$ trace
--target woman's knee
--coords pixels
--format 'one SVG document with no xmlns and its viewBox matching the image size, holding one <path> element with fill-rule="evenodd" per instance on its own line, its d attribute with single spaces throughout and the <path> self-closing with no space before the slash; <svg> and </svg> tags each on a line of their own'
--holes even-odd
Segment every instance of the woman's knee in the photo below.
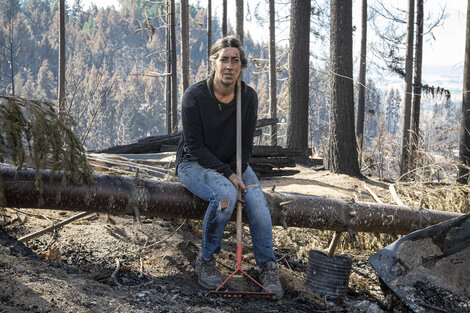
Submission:
<svg viewBox="0 0 470 313">
<path fill-rule="evenodd" d="M 217 201 L 218 203 L 218 207 L 222 210 L 228 209 L 232 209 L 232 211 L 235 206 L 237 201 L 237 192 L 234 186 L 229 182 L 227 184 L 223 184 L 219 185 L 217 189 L 214 190 L 213 201 Z"/>
</svg>

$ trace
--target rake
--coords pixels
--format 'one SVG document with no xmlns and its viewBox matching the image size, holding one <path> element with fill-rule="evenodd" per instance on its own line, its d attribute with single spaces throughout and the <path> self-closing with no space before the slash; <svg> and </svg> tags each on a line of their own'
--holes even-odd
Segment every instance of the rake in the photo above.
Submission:
<svg viewBox="0 0 470 313">
<path fill-rule="evenodd" d="M 242 269 L 242 252 L 243 248 L 242 237 L 242 204 L 237 201 L 236 224 L 237 256 L 236 261 L 236 269 L 222 284 L 213 291 L 208 292 L 208 295 L 215 295 L 230 298 L 248 297 L 263 298 L 270 298 L 274 295 Z M 242 175 L 242 135 L 241 102 L 241 74 L 237 81 L 236 104 L 236 152 L 237 174 L 241 179 Z M 223 291 L 222 288 L 226 285 L 228 281 L 234 277 L 238 272 L 245 276 L 263 290 L 259 292 L 243 291 Z"/>
</svg>

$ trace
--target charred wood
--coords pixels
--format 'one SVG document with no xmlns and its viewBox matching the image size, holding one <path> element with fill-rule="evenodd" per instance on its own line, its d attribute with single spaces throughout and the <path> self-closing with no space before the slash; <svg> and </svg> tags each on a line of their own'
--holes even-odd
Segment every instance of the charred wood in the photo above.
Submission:
<svg viewBox="0 0 470 313">
<path fill-rule="evenodd" d="M 126 145 L 119 145 L 96 151 L 89 151 L 96 153 L 103 153 L 126 154 L 158 153 L 159 152 L 163 152 L 161 149 L 163 145 L 167 149 L 164 151 L 175 151 L 177 150 L 169 150 L 169 147 L 173 148 L 178 145 L 182 132 L 178 132 L 170 135 L 152 136 L 148 137 L 138 140 L 138 142 Z M 257 128 L 263 127 L 277 123 L 277 119 L 265 118 L 257 121 Z M 257 129 L 258 135 L 261 135 L 261 130 Z"/>
<path fill-rule="evenodd" d="M 250 159 L 250 166 L 265 165 L 266 165 L 272 168 L 293 167 L 297 166 L 292 158 L 278 157 L 259 157 L 255 156 Z"/>
<path fill-rule="evenodd" d="M 51 177 L 50 171 L 42 171 L 43 193 L 39 192 L 35 185 L 35 170 L 20 170 L 15 181 L 15 168 L 1 167 L 1 173 L 4 187 L 5 203 L 7 207 L 52 209 L 134 215 L 136 207 L 142 216 L 148 216 L 195 219 L 203 219 L 207 204 L 187 191 L 180 184 L 126 177 L 102 175 L 94 175 L 94 183 L 79 185 L 72 184 L 64 185 L 62 181 L 63 174 L 59 173 Z M 349 201 L 288 193 L 265 192 L 266 197 L 270 206 L 273 224 L 294 227 L 312 228 L 337 231 L 347 231 L 404 234 L 462 215 L 457 213 L 412 208 L 393 205 Z"/>
<path fill-rule="evenodd" d="M 124 154 L 135 154 L 152 153 L 156 153 L 161 152 L 161 146 L 173 146 L 178 145 L 181 136 L 181 132 L 173 134 L 164 136 L 158 136 L 148 137 L 140 140 L 136 143 L 125 145 L 120 145 L 93 152 L 98 153 Z"/>
<path fill-rule="evenodd" d="M 273 125 L 278 123 L 278 119 L 276 118 L 266 118 L 262 119 L 258 119 L 256 127 L 258 128 Z"/>
</svg>

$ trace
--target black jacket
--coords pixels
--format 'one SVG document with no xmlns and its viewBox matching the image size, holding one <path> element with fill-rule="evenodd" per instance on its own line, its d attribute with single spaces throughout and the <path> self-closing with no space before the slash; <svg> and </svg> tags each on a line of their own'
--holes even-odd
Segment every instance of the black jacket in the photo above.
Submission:
<svg viewBox="0 0 470 313">
<path fill-rule="evenodd" d="M 204 80 L 191 86 L 184 92 L 182 102 L 182 113 L 183 135 L 180 141 L 176 158 L 176 168 L 183 158 L 193 161 L 197 161 L 203 167 L 217 171 L 227 177 L 236 172 L 236 97 L 229 103 L 220 103 L 215 96 L 210 81 Z M 257 120 L 258 98 L 254 89 L 242 82 L 242 158 L 242 170 L 245 171 L 252 153 L 254 133 Z"/>
</svg>

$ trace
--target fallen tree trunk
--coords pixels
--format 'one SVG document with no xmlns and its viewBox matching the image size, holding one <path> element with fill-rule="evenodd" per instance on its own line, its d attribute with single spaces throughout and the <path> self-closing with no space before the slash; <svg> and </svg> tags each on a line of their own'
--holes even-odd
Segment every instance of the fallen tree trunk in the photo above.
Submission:
<svg viewBox="0 0 470 313">
<path fill-rule="evenodd" d="M 94 175 L 94 183 L 87 185 L 61 184 L 63 174 L 57 174 L 50 178 L 50 171 L 42 171 L 43 190 L 42 195 L 35 185 L 35 170 L 21 170 L 16 181 L 14 168 L 1 167 L 1 172 L 4 189 L 5 203 L 7 207 L 53 209 L 134 215 L 136 207 L 141 215 L 149 216 L 196 219 L 203 219 L 207 204 L 187 191 L 180 184 L 118 176 Z M 404 234 L 462 215 L 457 213 L 419 209 L 393 205 L 358 202 L 288 193 L 265 192 L 266 197 L 269 202 L 274 225 L 321 229 L 325 230 Z"/>
</svg>

